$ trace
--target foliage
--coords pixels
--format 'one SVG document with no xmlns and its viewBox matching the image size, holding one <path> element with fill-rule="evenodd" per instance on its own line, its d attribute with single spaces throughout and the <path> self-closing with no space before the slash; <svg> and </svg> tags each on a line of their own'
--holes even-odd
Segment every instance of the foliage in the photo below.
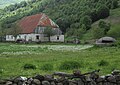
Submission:
<svg viewBox="0 0 120 85">
<path fill-rule="evenodd" d="M 45 33 L 48 37 L 54 35 L 54 29 L 53 31 L 51 27 L 48 27 L 44 29 L 44 35 Z"/>
<path fill-rule="evenodd" d="M 61 64 L 59 68 L 61 70 L 68 70 L 79 69 L 81 66 L 79 62 L 75 61 L 65 61 L 62 63 Z"/>
<path fill-rule="evenodd" d="M 88 30 L 91 28 L 92 21 L 90 17 L 88 16 L 83 16 L 85 17 L 81 18 L 81 22 L 82 26 L 83 29 Z"/>
<path fill-rule="evenodd" d="M 3 70 L 0 66 L 0 74 L 4 73 L 3 72 Z"/>
<path fill-rule="evenodd" d="M 114 47 L 115 46 L 120 48 L 120 39 L 118 40 L 114 43 Z"/>
<path fill-rule="evenodd" d="M 108 30 L 108 35 L 115 38 L 119 38 L 120 36 L 120 25 L 113 25 L 109 31 Z"/>
<path fill-rule="evenodd" d="M 29 69 L 36 69 L 36 66 L 32 64 L 26 64 L 22 67 L 26 70 Z"/>
<path fill-rule="evenodd" d="M 110 11 L 108 7 L 104 5 L 101 5 L 98 9 L 97 11 L 98 19 L 103 19 L 109 16 L 110 15 Z"/>
<path fill-rule="evenodd" d="M 8 29 L 6 34 L 8 34 L 12 35 L 16 38 L 18 34 L 22 32 L 22 31 L 19 26 L 15 23 L 16 24 L 12 24 L 11 28 Z"/>
<path fill-rule="evenodd" d="M 108 66 L 110 64 L 106 61 L 104 60 L 100 60 L 102 61 L 98 62 L 98 66 Z"/>
<path fill-rule="evenodd" d="M 107 23 L 103 21 L 100 21 L 98 25 L 100 29 L 103 29 L 104 30 L 104 34 L 105 36 L 110 29 L 110 23 Z"/>
<path fill-rule="evenodd" d="M 105 34 L 104 33 L 104 29 L 98 28 L 93 28 L 93 33 L 94 39 L 98 39 L 104 36 Z"/>
<path fill-rule="evenodd" d="M 109 31 L 111 27 L 110 23 L 108 23 L 102 20 L 100 20 L 97 27 L 92 28 L 92 33 L 94 37 L 94 39 L 97 39 L 102 37 L 106 35 L 107 35 L 107 34 Z"/>
<path fill-rule="evenodd" d="M 51 27 L 47 27 L 44 29 L 44 33 L 48 38 L 49 36 L 49 42 L 50 40 L 50 36 L 56 35 L 55 34 L 55 29 L 54 31 Z"/>
<path fill-rule="evenodd" d="M 40 69 L 42 70 L 49 71 L 53 70 L 53 66 L 50 62 L 49 64 L 43 64 Z"/>
<path fill-rule="evenodd" d="M 118 7 L 118 0 L 113 0 L 111 6 L 112 9 L 114 9 Z"/>
</svg>

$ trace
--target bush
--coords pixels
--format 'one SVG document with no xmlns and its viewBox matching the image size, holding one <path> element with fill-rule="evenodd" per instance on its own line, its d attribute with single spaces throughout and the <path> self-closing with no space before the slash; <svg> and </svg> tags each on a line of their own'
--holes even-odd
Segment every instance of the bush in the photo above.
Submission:
<svg viewBox="0 0 120 85">
<path fill-rule="evenodd" d="M 26 69 L 36 69 L 36 66 L 32 64 L 25 64 L 23 68 Z"/>
<path fill-rule="evenodd" d="M 120 47 L 120 40 L 117 40 L 113 45 L 113 46 Z"/>
<path fill-rule="evenodd" d="M 2 74 L 3 73 L 3 69 L 1 67 L 0 69 L 0 74 Z"/>
<path fill-rule="evenodd" d="M 102 59 L 99 63 L 98 61 L 98 66 L 107 66 L 109 63 L 107 61 L 103 60 Z"/>
<path fill-rule="evenodd" d="M 51 64 L 45 64 L 41 66 L 41 70 L 49 71 L 53 70 L 53 65 Z"/>
<path fill-rule="evenodd" d="M 80 63 L 76 61 L 66 61 L 62 63 L 61 64 L 59 68 L 61 70 L 70 70 L 77 69 L 81 67 Z"/>
</svg>

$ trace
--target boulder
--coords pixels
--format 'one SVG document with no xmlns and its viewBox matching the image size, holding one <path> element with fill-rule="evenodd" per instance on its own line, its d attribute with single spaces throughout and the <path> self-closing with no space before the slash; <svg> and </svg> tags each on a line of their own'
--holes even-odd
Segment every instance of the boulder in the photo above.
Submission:
<svg viewBox="0 0 120 85">
<path fill-rule="evenodd" d="M 34 77 L 32 78 L 37 79 L 41 81 L 44 81 L 44 76 L 37 74 L 39 75 L 37 75 Z"/>
<path fill-rule="evenodd" d="M 50 82 L 54 81 L 54 77 L 51 75 L 45 75 L 44 78 L 45 80 Z"/>
<path fill-rule="evenodd" d="M 42 81 L 42 85 L 50 85 L 50 82 L 46 81 Z"/>
<path fill-rule="evenodd" d="M 81 75 L 81 71 L 79 70 L 74 70 L 73 73 L 76 77 L 77 76 Z"/>
<path fill-rule="evenodd" d="M 112 83 L 116 83 L 116 80 L 114 76 L 111 76 L 107 78 L 107 81 Z"/>
<path fill-rule="evenodd" d="M 57 83 L 57 85 L 63 85 L 63 83 Z"/>
<path fill-rule="evenodd" d="M 13 82 L 17 83 L 20 82 L 24 82 L 28 80 L 26 79 L 28 78 L 24 77 L 19 76 L 21 77 L 16 77 L 13 81 Z"/>
<path fill-rule="evenodd" d="M 77 85 L 77 82 L 75 81 L 69 81 L 69 85 Z"/>
<path fill-rule="evenodd" d="M 32 84 L 39 85 L 42 83 L 37 79 L 33 79 Z"/>
<path fill-rule="evenodd" d="M 9 81 L 8 82 L 7 80 L 6 85 L 13 85 L 13 82 Z"/>
<path fill-rule="evenodd" d="M 120 70 L 114 70 L 112 73 L 112 75 L 119 75 L 120 74 Z"/>
<path fill-rule="evenodd" d="M 28 78 L 27 82 L 25 83 L 30 84 L 31 84 L 33 80 L 33 78 Z"/>
<path fill-rule="evenodd" d="M 55 82 L 51 82 L 51 84 L 49 85 L 56 85 Z"/>
</svg>

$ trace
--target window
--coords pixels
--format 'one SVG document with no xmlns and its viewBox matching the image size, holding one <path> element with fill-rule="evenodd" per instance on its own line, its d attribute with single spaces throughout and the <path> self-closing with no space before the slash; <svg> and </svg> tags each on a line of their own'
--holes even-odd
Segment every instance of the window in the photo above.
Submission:
<svg viewBox="0 0 120 85">
<path fill-rule="evenodd" d="M 11 39 L 13 39 L 13 36 L 11 36 Z"/>
<path fill-rule="evenodd" d="M 9 35 L 7 37 L 9 40 Z"/>
<path fill-rule="evenodd" d="M 59 40 L 59 36 L 57 36 L 57 40 Z"/>
<path fill-rule="evenodd" d="M 26 37 L 28 36 L 24 36 L 25 41 L 26 39 Z"/>
<path fill-rule="evenodd" d="M 39 40 L 39 35 L 37 35 L 36 38 L 37 39 Z"/>
<path fill-rule="evenodd" d="M 21 37 L 19 34 L 18 38 L 20 39 Z"/>
</svg>

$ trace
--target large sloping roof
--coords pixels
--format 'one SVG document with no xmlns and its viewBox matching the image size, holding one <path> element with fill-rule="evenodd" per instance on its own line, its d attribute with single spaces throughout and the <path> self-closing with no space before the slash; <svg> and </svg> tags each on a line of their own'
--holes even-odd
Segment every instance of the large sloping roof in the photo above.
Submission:
<svg viewBox="0 0 120 85">
<path fill-rule="evenodd" d="M 33 33 L 36 27 L 40 26 L 43 27 L 49 27 L 47 26 L 54 28 L 59 28 L 59 26 L 52 21 L 48 16 L 42 13 L 34 15 L 26 17 L 25 17 L 18 22 L 20 23 L 18 23 L 22 31 L 21 33 Z"/>
</svg>

